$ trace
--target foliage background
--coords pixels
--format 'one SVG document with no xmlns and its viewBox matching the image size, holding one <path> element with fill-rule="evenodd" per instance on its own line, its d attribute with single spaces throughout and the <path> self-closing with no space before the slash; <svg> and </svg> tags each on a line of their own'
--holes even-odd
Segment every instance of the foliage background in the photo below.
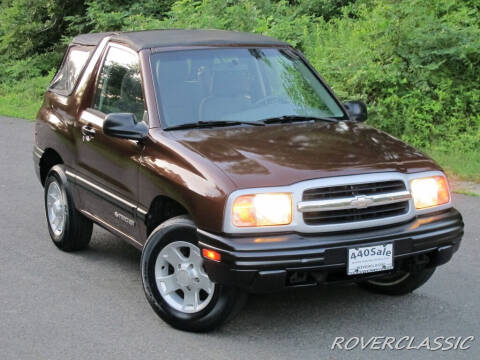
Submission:
<svg viewBox="0 0 480 360">
<path fill-rule="evenodd" d="M 314 66 L 342 99 L 362 99 L 367 103 L 369 110 L 369 123 L 433 154 L 436 159 L 464 177 L 480 180 L 480 0 L 403 0 L 208 0 L 40 0 L 0 0 L 0 114 L 33 119 L 40 104 L 44 90 L 53 75 L 68 42 L 75 34 L 95 31 L 170 28 L 216 28 L 260 33 L 286 40 L 304 52 Z"/>
</svg>

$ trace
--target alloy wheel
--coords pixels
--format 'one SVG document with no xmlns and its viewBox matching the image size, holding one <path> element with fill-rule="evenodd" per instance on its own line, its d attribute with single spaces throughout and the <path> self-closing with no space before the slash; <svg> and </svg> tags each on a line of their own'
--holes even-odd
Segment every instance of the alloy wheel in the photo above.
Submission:
<svg viewBox="0 0 480 360">
<path fill-rule="evenodd" d="M 49 224 L 52 231 L 56 236 L 60 236 L 63 232 L 65 227 L 67 206 L 66 202 L 65 197 L 59 185 L 55 180 L 49 184 L 47 191 L 47 215 Z"/>
<path fill-rule="evenodd" d="M 198 247 L 188 242 L 182 241 L 175 241 L 166 245 L 159 253 L 155 263 L 155 274 L 156 284 L 160 294 L 167 304 L 176 310 L 186 313 L 195 313 L 204 309 L 210 302 L 213 296 L 215 288 L 215 284 L 210 280 L 203 267 L 203 259 Z"/>
</svg>

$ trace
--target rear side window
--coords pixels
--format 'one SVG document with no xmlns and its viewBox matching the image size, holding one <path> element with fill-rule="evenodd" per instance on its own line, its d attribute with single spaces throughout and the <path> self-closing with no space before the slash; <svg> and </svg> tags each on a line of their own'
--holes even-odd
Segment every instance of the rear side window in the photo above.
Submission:
<svg viewBox="0 0 480 360">
<path fill-rule="evenodd" d="M 76 84 L 80 74 L 86 64 L 91 52 L 91 50 L 85 47 L 79 46 L 71 46 L 68 50 L 66 55 L 61 65 L 50 86 L 50 89 L 65 95 L 71 94 Z"/>
<path fill-rule="evenodd" d="M 98 78 L 95 94 L 94 109 L 98 110 L 106 114 L 118 112 L 122 112 L 133 113 L 138 121 L 142 121 L 145 108 L 143 98 L 141 78 L 139 70 L 139 66 L 138 55 L 128 51 L 115 47 L 110 47 L 106 56 Z"/>
</svg>

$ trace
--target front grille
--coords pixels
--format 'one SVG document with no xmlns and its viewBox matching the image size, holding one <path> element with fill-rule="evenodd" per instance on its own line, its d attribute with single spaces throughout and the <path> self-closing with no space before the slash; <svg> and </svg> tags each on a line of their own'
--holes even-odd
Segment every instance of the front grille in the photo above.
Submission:
<svg viewBox="0 0 480 360">
<path fill-rule="evenodd" d="M 402 215 L 408 213 L 409 209 L 409 201 L 405 200 L 388 204 L 372 204 L 371 206 L 360 208 L 327 209 L 304 212 L 303 217 L 305 224 L 310 225 L 329 225 L 380 219 Z M 326 187 L 311 189 L 304 191 L 302 199 L 304 202 L 340 199 L 354 199 L 360 196 L 367 196 L 396 193 L 406 191 L 405 183 L 400 180 L 392 180 L 394 181 L 377 182 Z"/>
<path fill-rule="evenodd" d="M 322 200 L 336 198 L 343 198 L 361 195 L 366 195 L 381 194 L 406 190 L 405 185 L 403 181 L 399 180 L 394 181 L 378 182 L 360 184 L 344 185 L 340 186 L 326 187 L 306 190 L 303 194 L 303 201 L 318 200 Z"/>
<path fill-rule="evenodd" d="M 361 209 L 350 209 L 310 212 L 303 213 L 305 225 L 320 225 L 337 224 L 360 221 L 379 219 L 401 215 L 407 213 L 409 209 L 409 202 L 407 201 L 400 202 L 391 204 L 375 206 Z"/>
</svg>

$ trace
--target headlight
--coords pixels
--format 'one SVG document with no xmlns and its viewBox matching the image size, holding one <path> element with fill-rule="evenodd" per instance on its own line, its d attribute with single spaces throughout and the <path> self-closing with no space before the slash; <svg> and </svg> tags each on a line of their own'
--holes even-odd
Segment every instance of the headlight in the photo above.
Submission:
<svg viewBox="0 0 480 360">
<path fill-rule="evenodd" d="M 422 209 L 437 206 L 450 202 L 450 195 L 446 178 L 442 176 L 434 176 L 432 177 L 420 178 L 411 180 L 410 184 L 411 192 L 416 209 Z"/>
<path fill-rule="evenodd" d="M 292 197 L 290 193 L 263 193 L 261 194 L 253 194 L 241 196 L 235 199 L 232 209 L 232 220 L 234 226 L 241 227 L 269 226 L 282 225 L 287 225 L 291 223 L 292 219 Z"/>
</svg>

